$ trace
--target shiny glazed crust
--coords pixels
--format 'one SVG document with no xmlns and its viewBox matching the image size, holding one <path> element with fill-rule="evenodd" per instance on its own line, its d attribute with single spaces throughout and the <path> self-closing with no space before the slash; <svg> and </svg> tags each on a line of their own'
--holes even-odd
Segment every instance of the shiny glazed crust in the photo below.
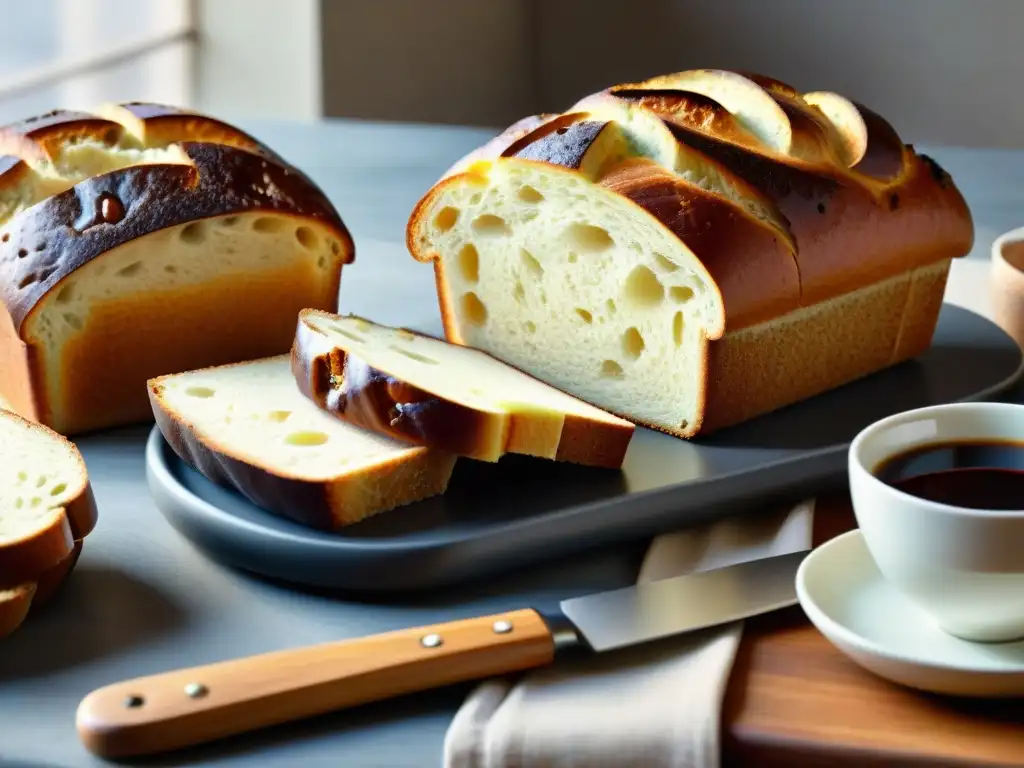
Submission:
<svg viewBox="0 0 1024 768">
<path fill-rule="evenodd" d="M 290 346 L 295 314 L 306 305 L 334 309 L 343 265 L 354 260 L 353 241 L 334 207 L 314 183 L 251 136 L 218 120 L 160 105 L 131 103 L 104 107 L 101 116 L 59 112 L 0 130 L 0 171 L 0 192 L 21 183 L 29 164 L 51 162 L 61 150 L 85 141 L 119 150 L 146 150 L 178 147 L 182 162 L 147 162 L 92 176 L 23 210 L 0 227 L 0 389 L 18 411 L 69 435 L 150 419 L 151 414 L 144 390 L 146 380 L 156 375 L 286 352 Z M 312 226 L 321 241 L 335 242 L 328 278 L 287 269 L 274 272 L 254 262 L 252 274 L 233 274 L 168 290 L 142 291 L 101 307 L 78 332 L 58 371 L 46 370 L 39 340 L 27 329 L 44 301 L 55 294 L 84 266 L 154 233 L 195 222 L 230 222 L 235 215 L 264 213 L 293 220 L 295 227 Z M 61 392 L 61 403 L 50 402 L 55 391 Z M 240 239 L 237 251 L 245 252 L 246 241 Z"/>
<path fill-rule="evenodd" d="M 504 451 L 541 456 L 541 446 L 549 442 L 541 424 L 534 427 L 542 432 L 532 432 L 530 415 L 481 410 L 427 391 L 375 367 L 343 349 L 335 347 L 328 353 L 320 352 L 319 332 L 304 321 L 311 311 L 304 309 L 299 318 L 292 353 L 292 367 L 299 389 L 322 409 L 350 423 L 403 441 L 472 458 L 491 460 L 499 458 L 483 455 L 484 447 L 492 444 L 492 437 L 498 435 Z M 594 421 L 576 414 L 566 413 L 559 437 L 555 460 L 616 469 L 621 467 L 634 430 L 631 424 Z M 418 335 L 411 331 L 402 330 L 412 336 Z"/>
<path fill-rule="evenodd" d="M 406 240 L 414 259 L 433 263 L 447 338 L 460 342 L 454 300 L 439 255 L 421 246 L 430 208 L 447 187 L 484 183 L 491 164 L 541 162 L 574 172 L 629 199 L 682 241 L 701 261 L 714 280 L 724 305 L 724 330 L 709 328 L 703 368 L 704 402 L 702 418 L 679 429 L 647 424 L 684 438 L 707 433 L 806 398 L 920 354 L 931 342 L 951 260 L 970 252 L 975 234 L 970 211 L 949 175 L 931 159 L 903 143 L 894 128 L 872 110 L 836 96 L 859 121 L 839 125 L 789 85 L 763 76 L 724 74 L 748 90 L 736 109 L 726 109 L 695 77 L 683 73 L 613 87 L 584 98 L 562 115 L 526 118 L 471 154 L 472 162 L 459 161 L 421 200 L 410 217 Z M 654 120 L 672 133 L 679 153 L 732 186 L 731 197 L 713 186 L 699 185 L 651 156 L 600 157 L 599 131 L 626 111 Z M 783 150 L 751 128 L 750 115 L 765 114 L 765 94 L 782 111 L 790 134 Z"/>
</svg>

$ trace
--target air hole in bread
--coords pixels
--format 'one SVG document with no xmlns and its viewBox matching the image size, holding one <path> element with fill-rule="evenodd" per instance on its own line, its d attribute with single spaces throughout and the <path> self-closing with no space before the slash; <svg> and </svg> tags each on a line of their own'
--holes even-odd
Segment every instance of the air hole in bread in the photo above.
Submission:
<svg viewBox="0 0 1024 768">
<path fill-rule="evenodd" d="M 22 484 L 27 481 L 28 477 L 27 473 L 23 471 L 19 471 L 17 474 L 17 479 L 19 484 Z"/>
<path fill-rule="evenodd" d="M 203 222 L 192 222 L 187 225 L 181 230 L 180 237 L 182 242 L 192 245 L 197 245 L 203 243 L 206 237 L 205 226 Z"/>
<path fill-rule="evenodd" d="M 535 333 L 537 329 L 536 324 L 532 321 L 527 321 L 524 326 L 527 332 L 531 334 Z"/>
<path fill-rule="evenodd" d="M 24 504 L 24 500 L 23 498 L 19 496 L 15 501 L 15 509 L 19 509 L 23 508 Z"/>
<path fill-rule="evenodd" d="M 658 305 L 664 298 L 664 287 L 652 270 L 645 266 L 641 265 L 633 268 L 626 279 L 624 287 L 624 296 L 631 305 L 639 307 L 652 307 Z"/>
<path fill-rule="evenodd" d="M 578 259 L 578 254 L 575 252 L 569 252 L 567 259 L 569 263 L 573 264 L 577 263 Z"/>
<path fill-rule="evenodd" d="M 168 264 L 164 267 L 164 271 L 169 274 L 176 274 L 178 271 L 177 266 Z"/>
<path fill-rule="evenodd" d="M 569 241 L 576 249 L 585 253 L 601 252 L 606 250 L 614 245 L 614 241 L 606 229 L 596 226 L 577 222 L 570 225 L 567 229 L 566 234 Z"/>
<path fill-rule="evenodd" d="M 476 283 L 479 278 L 479 253 L 475 246 L 471 243 L 467 243 L 460 250 L 457 257 L 458 268 L 463 279 L 470 283 Z"/>
<path fill-rule="evenodd" d="M 680 311 L 675 313 L 672 324 L 672 329 L 673 341 L 676 347 L 681 346 L 683 341 L 684 319 L 683 313 Z"/>
<path fill-rule="evenodd" d="M 27 249 L 23 248 L 21 248 L 20 250 L 19 248 L 17 255 L 19 259 L 22 259 L 27 257 L 29 253 Z"/>
<path fill-rule="evenodd" d="M 317 431 L 301 431 L 292 433 L 286 436 L 285 442 L 290 445 L 305 447 L 311 447 L 323 445 L 328 442 L 329 436 L 325 433 Z"/>
<path fill-rule="evenodd" d="M 261 216 L 254 221 L 253 226 L 254 231 L 265 234 L 273 233 L 281 231 L 285 226 L 285 222 L 281 218 L 268 216 Z"/>
<path fill-rule="evenodd" d="M 58 496 L 66 491 L 68 485 L 64 483 L 60 483 L 52 487 L 49 494 L 52 496 Z"/>
<path fill-rule="evenodd" d="M 319 239 L 314 231 L 310 227 L 304 226 L 300 226 L 295 231 L 295 235 L 296 239 L 301 246 L 308 250 L 313 250 L 317 248 Z"/>
<path fill-rule="evenodd" d="M 426 364 L 433 365 L 438 365 L 439 361 L 430 358 L 418 353 L 391 344 L 390 349 L 412 360 Z"/>
<path fill-rule="evenodd" d="M 225 216 L 217 220 L 219 224 L 224 227 L 231 227 L 235 225 L 239 220 L 239 216 Z"/>
<path fill-rule="evenodd" d="M 506 221 L 502 218 L 493 214 L 482 214 L 473 220 L 472 225 L 473 231 L 482 236 L 489 237 L 507 236 L 512 233 Z"/>
<path fill-rule="evenodd" d="M 351 340 L 361 343 L 365 343 L 366 339 L 363 337 L 349 330 L 337 323 L 331 323 L 329 326 L 331 330 Z"/>
<path fill-rule="evenodd" d="M 677 303 L 685 303 L 691 300 L 695 294 L 693 289 L 688 286 L 672 286 L 669 290 L 670 299 Z"/>
<path fill-rule="evenodd" d="M 614 315 L 617 310 L 617 306 L 615 300 L 608 298 L 605 303 L 607 311 L 609 315 Z"/>
<path fill-rule="evenodd" d="M 68 281 L 58 292 L 55 299 L 56 303 L 61 304 L 71 302 L 74 298 L 74 293 L 75 283 L 72 281 Z"/>
<path fill-rule="evenodd" d="M 143 265 L 142 261 L 136 261 L 116 271 L 115 275 L 122 277 L 131 277 L 137 274 L 143 270 Z"/>
<path fill-rule="evenodd" d="M 281 423 L 287 420 L 291 416 L 291 411 L 283 410 L 277 410 L 273 411 L 270 411 L 267 415 L 268 420 L 275 423 Z"/>
<path fill-rule="evenodd" d="M 482 198 L 482 193 L 478 192 L 472 195 L 469 201 L 471 205 L 477 205 L 481 202 Z"/>
<path fill-rule="evenodd" d="M 517 280 L 515 284 L 513 292 L 513 296 L 517 303 L 521 303 L 525 298 L 525 289 L 521 281 Z"/>
<path fill-rule="evenodd" d="M 31 273 L 26 276 L 19 282 L 18 287 L 20 289 L 24 289 L 31 285 L 37 281 L 37 276 L 35 273 Z"/>
<path fill-rule="evenodd" d="M 517 196 L 520 201 L 532 204 L 536 204 L 544 200 L 544 196 L 535 188 L 529 185 L 525 185 L 520 187 L 517 193 Z"/>
<path fill-rule="evenodd" d="M 36 480 L 35 485 L 36 488 L 42 488 L 46 484 L 47 480 L 46 476 L 39 475 Z"/>
<path fill-rule="evenodd" d="M 31 498 L 30 507 L 37 507 L 41 506 L 42 502 L 42 498 L 37 496 Z"/>
<path fill-rule="evenodd" d="M 488 315 L 486 307 L 477 294 L 473 292 L 468 292 L 462 296 L 462 314 L 470 324 L 477 326 L 482 326 L 486 323 Z"/>
<path fill-rule="evenodd" d="M 645 348 L 645 343 L 642 335 L 636 327 L 630 327 L 624 333 L 622 337 L 622 346 L 624 354 L 631 359 L 635 360 L 640 357 Z"/>
<path fill-rule="evenodd" d="M 434 225 L 439 232 L 446 232 L 452 229 L 455 225 L 459 216 L 459 210 L 450 206 L 446 206 L 434 217 Z"/>
<path fill-rule="evenodd" d="M 674 272 L 679 269 L 679 265 L 678 265 L 660 253 L 655 253 L 654 258 L 658 266 L 665 272 Z"/>
<path fill-rule="evenodd" d="M 524 248 L 520 248 L 520 257 L 530 276 L 534 279 L 540 280 L 544 273 L 544 269 L 536 258 Z"/>
<path fill-rule="evenodd" d="M 186 395 L 202 399 L 207 399 L 213 397 L 215 393 L 215 390 L 209 387 L 201 386 L 192 386 L 185 390 Z"/>
<path fill-rule="evenodd" d="M 82 319 L 77 315 L 73 313 L 64 313 L 62 317 L 65 323 L 70 327 L 76 330 L 81 330 L 83 326 Z"/>
<path fill-rule="evenodd" d="M 622 366 L 614 360 L 603 360 L 601 367 L 601 376 L 607 378 L 621 378 L 624 372 Z"/>
<path fill-rule="evenodd" d="M 593 322 L 593 317 L 592 313 L 582 308 L 576 308 L 575 311 L 576 313 L 585 323 L 590 324 Z"/>
</svg>

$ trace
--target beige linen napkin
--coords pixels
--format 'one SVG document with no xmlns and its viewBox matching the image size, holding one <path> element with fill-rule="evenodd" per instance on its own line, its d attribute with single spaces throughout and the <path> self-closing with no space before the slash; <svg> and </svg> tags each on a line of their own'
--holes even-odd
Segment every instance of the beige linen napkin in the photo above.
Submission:
<svg viewBox="0 0 1024 768">
<path fill-rule="evenodd" d="M 471 693 L 451 723 L 445 739 L 444 762 L 446 768 L 715 768 L 719 765 L 721 705 L 744 623 L 736 623 L 657 643 L 559 664 L 516 679 L 495 679 L 484 682 Z M 661 536 L 652 541 L 639 575 L 639 581 L 650 581 L 810 547 L 814 503 L 808 500 L 794 508 Z"/>
</svg>

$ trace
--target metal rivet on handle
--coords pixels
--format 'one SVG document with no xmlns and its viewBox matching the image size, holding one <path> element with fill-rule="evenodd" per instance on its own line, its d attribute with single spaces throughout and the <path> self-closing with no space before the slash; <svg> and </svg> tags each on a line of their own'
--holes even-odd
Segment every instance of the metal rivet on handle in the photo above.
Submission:
<svg viewBox="0 0 1024 768">
<path fill-rule="evenodd" d="M 421 638 L 420 642 L 423 647 L 430 648 L 435 648 L 440 646 L 443 644 L 443 640 L 441 636 L 437 634 L 428 634 Z"/>
<path fill-rule="evenodd" d="M 195 699 L 201 698 L 208 693 L 208 688 L 200 683 L 190 683 L 185 686 L 185 692 L 188 697 Z"/>
<path fill-rule="evenodd" d="M 512 623 L 506 620 L 499 620 L 493 623 L 493 631 L 498 634 L 505 634 L 510 633 L 513 629 Z"/>
<path fill-rule="evenodd" d="M 136 708 L 141 707 L 144 703 L 144 697 L 137 695 L 130 695 L 125 698 L 124 703 L 125 708 Z"/>
</svg>

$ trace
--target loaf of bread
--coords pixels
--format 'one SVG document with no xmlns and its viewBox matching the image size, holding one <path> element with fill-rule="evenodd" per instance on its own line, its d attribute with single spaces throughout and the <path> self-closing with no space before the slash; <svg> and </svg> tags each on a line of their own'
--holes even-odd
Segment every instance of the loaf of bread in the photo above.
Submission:
<svg viewBox="0 0 1024 768">
<path fill-rule="evenodd" d="M 21 413 L 68 435 L 151 419 L 145 382 L 158 375 L 286 353 L 291 345 L 297 312 L 304 307 L 335 309 L 342 266 L 355 258 L 351 239 L 335 208 L 312 181 L 249 135 L 218 120 L 158 105 L 133 103 L 103 107 L 94 114 L 57 112 L 0 129 L 0 392 Z"/>
<path fill-rule="evenodd" d="M 321 410 L 300 392 L 292 373 L 288 354 L 270 358 L 158 377 L 149 382 L 149 394 L 157 425 L 176 454 L 212 481 L 234 489 L 261 508 L 311 527 L 328 530 L 354 523 L 369 516 L 444 492 L 457 459 L 453 455 L 400 442 L 345 423 Z"/>
<path fill-rule="evenodd" d="M 292 367 L 300 390 L 322 409 L 348 422 L 405 441 L 492 463 L 508 452 L 587 465 L 621 468 L 635 425 L 566 394 L 482 352 L 405 330 L 380 325 L 358 316 L 341 316 L 316 310 L 302 310 L 292 353 Z"/>
<path fill-rule="evenodd" d="M 7 409 L 0 412 L 0 637 L 6 636 L 21 624 L 30 607 L 46 602 L 61 586 L 76 564 L 84 539 L 94 530 L 97 520 L 97 508 L 84 462 L 77 448 L 64 437 L 41 425 L 27 420 Z"/>
<path fill-rule="evenodd" d="M 802 93 L 771 78 L 714 70 L 695 70 L 613 87 L 584 98 L 565 113 L 526 118 L 455 164 L 414 207 L 407 230 L 408 247 L 417 261 L 433 261 L 446 336 L 452 342 L 478 348 L 618 416 L 686 438 L 738 423 L 919 355 L 931 344 L 951 260 L 969 252 L 974 236 L 972 217 L 948 173 L 904 143 L 890 124 L 869 109 L 832 92 Z"/>
</svg>

